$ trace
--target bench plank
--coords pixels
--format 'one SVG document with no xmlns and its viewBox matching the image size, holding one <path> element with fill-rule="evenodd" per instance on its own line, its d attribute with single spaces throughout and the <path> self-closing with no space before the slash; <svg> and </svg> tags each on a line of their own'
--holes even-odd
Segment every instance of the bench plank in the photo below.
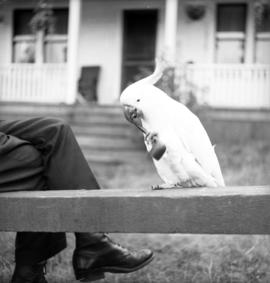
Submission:
<svg viewBox="0 0 270 283">
<path fill-rule="evenodd" d="M 192 189 L 171 189 L 159 191 L 152 191 L 148 189 L 137 190 L 133 189 L 84 190 L 64 191 L 51 191 L 0 193 L 0 231 L 14 231 L 87 232 L 142 233 L 185 233 L 208 234 L 270 234 L 270 186 L 262 187 L 230 187 L 213 189 L 208 188 Z"/>
</svg>

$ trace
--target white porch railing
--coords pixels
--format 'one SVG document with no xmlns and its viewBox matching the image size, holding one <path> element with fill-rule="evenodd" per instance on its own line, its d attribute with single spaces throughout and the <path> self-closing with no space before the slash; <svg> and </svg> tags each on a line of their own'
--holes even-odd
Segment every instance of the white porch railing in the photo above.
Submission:
<svg viewBox="0 0 270 283">
<path fill-rule="evenodd" d="M 221 64 L 203 65 L 192 64 L 185 66 L 186 86 L 191 88 L 193 87 L 200 100 L 213 107 L 224 108 L 270 108 L 270 65 L 244 65 L 246 64 L 238 65 L 219 65 Z"/>
<path fill-rule="evenodd" d="M 12 64 L 5 66 L 0 66 L 0 101 L 7 101 L 33 102 L 44 103 L 62 103 L 66 102 L 67 88 L 67 65 L 63 64 L 46 64 L 42 65 L 30 64 Z"/>
<path fill-rule="evenodd" d="M 213 107 L 222 108 L 266 108 L 270 109 L 270 65 L 223 65 L 217 64 L 207 65 L 191 64 L 181 68 L 184 79 L 180 88 L 191 89 L 198 96 L 199 100 Z M 5 66 L 0 66 L 0 101 L 7 101 L 33 102 L 46 103 L 63 103 L 67 102 L 67 65 L 63 64 L 46 64 L 42 65 L 32 64 L 12 64 Z"/>
</svg>

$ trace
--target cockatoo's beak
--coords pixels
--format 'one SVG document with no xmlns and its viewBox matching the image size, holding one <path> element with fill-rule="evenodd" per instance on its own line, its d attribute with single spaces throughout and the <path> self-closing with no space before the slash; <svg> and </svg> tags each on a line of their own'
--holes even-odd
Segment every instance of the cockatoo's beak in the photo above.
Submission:
<svg viewBox="0 0 270 283">
<path fill-rule="evenodd" d="M 128 105 L 124 105 L 124 115 L 127 120 L 132 123 L 139 129 L 144 133 L 146 134 L 148 132 L 143 128 L 142 124 L 141 119 L 143 115 L 142 116 L 142 112 L 135 107 Z"/>
<path fill-rule="evenodd" d="M 129 105 L 124 105 L 124 115 L 125 117 L 128 121 L 133 123 L 133 119 L 137 117 L 137 108 L 134 107 Z"/>
</svg>

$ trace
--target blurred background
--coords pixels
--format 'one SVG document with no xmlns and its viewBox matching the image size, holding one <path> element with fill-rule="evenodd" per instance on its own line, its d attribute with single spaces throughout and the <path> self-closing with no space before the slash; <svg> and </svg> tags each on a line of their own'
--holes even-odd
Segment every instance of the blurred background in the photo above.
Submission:
<svg viewBox="0 0 270 283">
<path fill-rule="evenodd" d="M 158 86 L 175 99 L 187 105 L 202 121 L 216 149 L 227 186 L 270 185 L 270 0 L 62 0 L 25 1 L 19 0 L 0 0 L 0 119 L 20 119 L 38 116 L 60 117 L 70 123 L 89 163 L 103 188 L 148 188 L 161 182 L 144 148 L 142 136 L 135 127 L 125 121 L 119 103 L 119 95 L 127 85 L 151 73 L 155 65 L 155 58 L 162 56 L 168 65 Z M 148 247 L 154 250 L 156 257 L 151 265 L 133 274 L 115 276 L 110 274 L 106 282 L 270 282 L 269 262 L 270 246 L 270 236 L 182 235 L 121 235 L 113 237 L 130 248 Z M 73 235 L 68 234 L 69 248 L 48 263 L 48 282 L 75 282 L 71 267 L 71 258 L 74 245 Z M 0 233 L 0 282 L 8 282 L 13 269 L 14 233 Z"/>
</svg>

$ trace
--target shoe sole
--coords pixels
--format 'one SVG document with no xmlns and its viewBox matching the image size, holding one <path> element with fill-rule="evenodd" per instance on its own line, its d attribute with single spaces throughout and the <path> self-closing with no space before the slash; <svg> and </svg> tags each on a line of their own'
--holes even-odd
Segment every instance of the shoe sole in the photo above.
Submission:
<svg viewBox="0 0 270 283">
<path fill-rule="evenodd" d="M 149 258 L 139 265 L 133 268 L 129 268 L 109 267 L 104 267 L 97 269 L 92 270 L 89 272 L 88 273 L 86 272 L 77 275 L 76 278 L 78 280 L 81 282 L 91 282 L 103 279 L 105 278 L 104 272 L 117 273 L 129 273 L 134 272 L 142 268 L 148 264 L 154 259 L 153 253 Z"/>
<path fill-rule="evenodd" d="M 148 264 L 153 260 L 154 256 L 153 253 L 149 258 L 139 265 L 132 268 L 128 268 L 113 266 L 103 266 L 102 268 L 96 269 L 91 270 L 91 273 L 102 273 L 106 272 L 115 273 L 130 273 L 138 270 L 142 268 Z"/>
<path fill-rule="evenodd" d="M 78 279 L 77 275 L 76 278 L 76 280 L 79 280 L 81 282 L 91 282 L 103 279 L 105 278 L 105 276 L 103 272 L 91 272 L 87 274 L 81 274 Z"/>
</svg>

